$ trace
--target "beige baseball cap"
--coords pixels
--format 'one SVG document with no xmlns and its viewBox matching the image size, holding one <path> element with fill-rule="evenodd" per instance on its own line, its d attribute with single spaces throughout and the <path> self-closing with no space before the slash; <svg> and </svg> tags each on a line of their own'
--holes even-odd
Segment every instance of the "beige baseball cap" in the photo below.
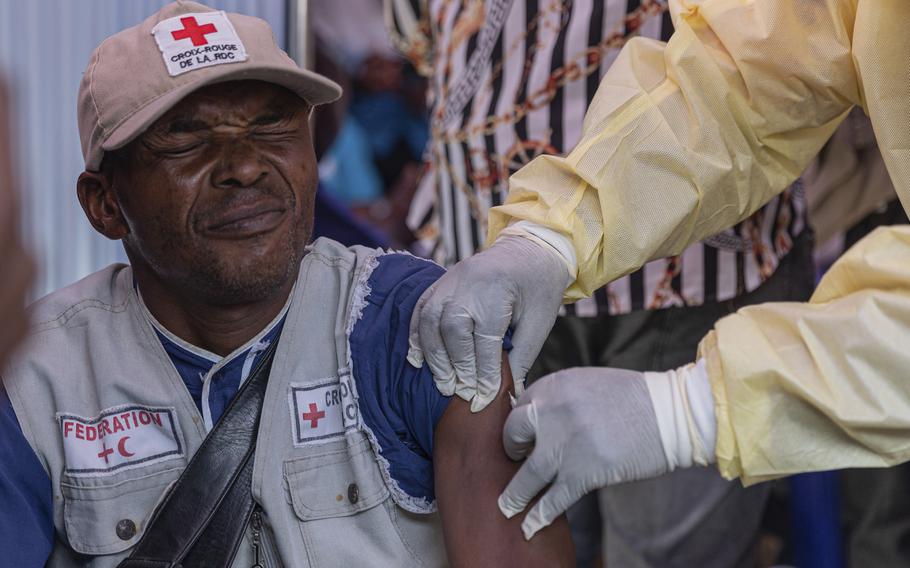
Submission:
<svg viewBox="0 0 910 568">
<path fill-rule="evenodd" d="M 94 50 L 81 82 L 78 98 L 78 122 L 86 171 L 99 171 L 104 152 L 122 147 L 144 132 L 151 124 L 187 95 L 203 86 L 234 80 L 260 80 L 284 86 L 313 106 L 339 99 L 342 90 L 336 83 L 318 74 L 302 69 L 276 44 L 270 25 L 258 18 L 215 10 L 195 2 L 179 0 L 166 6 L 140 24 L 122 31 L 106 39 Z"/>
</svg>

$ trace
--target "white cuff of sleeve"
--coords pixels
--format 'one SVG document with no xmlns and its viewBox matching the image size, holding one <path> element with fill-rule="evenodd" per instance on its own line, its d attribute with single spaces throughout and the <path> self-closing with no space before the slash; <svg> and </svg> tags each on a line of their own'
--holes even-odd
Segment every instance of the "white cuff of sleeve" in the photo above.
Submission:
<svg viewBox="0 0 910 568">
<path fill-rule="evenodd" d="M 577 278 L 578 264 L 574 246 L 571 240 L 561 233 L 533 222 L 521 220 L 511 224 L 501 232 L 501 235 L 514 235 L 529 238 L 554 250 L 565 261 L 572 283 Z"/>
<path fill-rule="evenodd" d="M 705 359 L 700 359 L 697 363 L 661 373 L 647 371 L 644 375 L 655 412 L 667 462 L 671 470 L 714 463 L 715 459 L 716 425 L 713 396 L 710 386 Z"/>
</svg>

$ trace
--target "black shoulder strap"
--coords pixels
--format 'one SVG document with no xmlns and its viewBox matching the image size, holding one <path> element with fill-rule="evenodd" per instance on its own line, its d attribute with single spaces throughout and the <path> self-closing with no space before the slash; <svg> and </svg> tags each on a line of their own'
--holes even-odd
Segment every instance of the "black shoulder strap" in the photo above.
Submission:
<svg viewBox="0 0 910 568">
<path fill-rule="evenodd" d="M 178 480 L 155 511 L 143 536 L 128 558 L 119 563 L 119 568 L 179 568 L 183 566 L 220 568 L 229 566 L 235 555 L 254 507 L 251 491 L 253 460 L 262 405 L 278 339 L 271 344 L 220 420 L 205 439 Z"/>
</svg>

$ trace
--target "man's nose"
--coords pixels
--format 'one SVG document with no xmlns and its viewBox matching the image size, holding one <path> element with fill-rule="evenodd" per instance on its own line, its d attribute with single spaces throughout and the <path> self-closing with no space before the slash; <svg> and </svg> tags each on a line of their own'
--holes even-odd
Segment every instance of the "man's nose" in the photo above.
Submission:
<svg viewBox="0 0 910 568">
<path fill-rule="evenodd" d="M 235 139 L 222 142 L 218 161 L 212 173 L 212 182 L 215 187 L 228 189 L 232 188 L 251 187 L 264 179 L 268 174 L 268 168 L 256 146 L 252 142 L 241 139 Z"/>
</svg>

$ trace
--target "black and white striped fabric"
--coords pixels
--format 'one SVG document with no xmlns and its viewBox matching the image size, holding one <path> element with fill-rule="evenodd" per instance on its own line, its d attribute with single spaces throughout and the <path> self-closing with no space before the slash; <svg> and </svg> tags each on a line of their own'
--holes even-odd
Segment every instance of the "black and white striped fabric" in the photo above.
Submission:
<svg viewBox="0 0 910 568">
<path fill-rule="evenodd" d="M 665 41 L 673 31 L 665 0 L 386 0 L 386 17 L 397 45 L 430 81 L 431 142 L 427 152 L 427 167 L 408 219 L 426 253 L 447 266 L 471 255 L 484 245 L 488 208 L 502 203 L 508 190 L 508 177 L 540 153 L 564 154 L 580 140 L 585 111 L 603 76 L 627 39 L 637 35 Z M 740 225 L 687 249 L 681 256 L 651 262 L 639 271 L 606 286 L 592 297 L 565 308 L 566 313 L 587 317 L 725 300 L 757 288 L 773 271 L 805 224 L 805 206 L 801 187 L 798 182 Z"/>
</svg>

